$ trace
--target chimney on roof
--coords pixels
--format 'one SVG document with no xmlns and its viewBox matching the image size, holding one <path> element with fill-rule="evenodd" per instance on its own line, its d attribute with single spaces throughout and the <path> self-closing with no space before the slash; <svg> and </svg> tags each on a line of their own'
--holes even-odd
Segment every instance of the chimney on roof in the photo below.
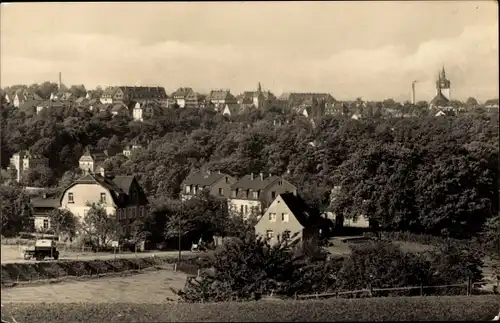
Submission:
<svg viewBox="0 0 500 323">
<path fill-rule="evenodd" d="M 260 173 L 260 178 L 262 182 L 264 178 L 264 174 L 262 173 Z"/>
<path fill-rule="evenodd" d="M 221 174 L 221 172 L 222 171 L 218 170 L 218 174 Z"/>
<path fill-rule="evenodd" d="M 254 174 L 252 173 L 249 175 L 251 176 L 251 180 L 254 180 Z"/>
</svg>

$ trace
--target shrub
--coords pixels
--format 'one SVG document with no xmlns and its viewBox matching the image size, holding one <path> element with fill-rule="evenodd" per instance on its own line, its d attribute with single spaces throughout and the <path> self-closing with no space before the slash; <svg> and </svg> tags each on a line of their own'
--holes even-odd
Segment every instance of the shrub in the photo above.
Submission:
<svg viewBox="0 0 500 323">
<path fill-rule="evenodd" d="M 15 303 L 11 304 L 4 304 L 2 311 L 3 318 L 8 319 L 12 316 L 19 322 L 27 323 L 36 322 L 178 322 L 210 321 L 214 322 L 269 321 L 325 322 L 342 321 L 473 321 L 492 320 L 498 312 L 498 296 L 480 296 L 464 297 L 405 297 L 362 299 L 341 299 L 305 301 L 255 302 L 199 304 L 176 303 L 153 304 L 121 304 L 111 303 L 91 304 L 87 303 L 71 304 L 52 304 L 48 303 L 32 304 Z"/>
<path fill-rule="evenodd" d="M 214 274 L 203 272 L 200 279 L 188 278 L 184 290 L 174 291 L 185 302 L 211 302 L 235 300 L 246 300 L 259 299 L 260 295 L 274 293 L 292 296 L 296 293 L 323 292 L 328 291 L 335 283 L 335 273 L 338 267 L 334 267 L 339 261 L 327 261 L 321 257 L 317 261 L 318 250 L 307 248 L 302 252 L 298 252 L 295 248 L 298 243 L 298 239 L 291 243 L 283 242 L 270 246 L 266 240 L 249 236 L 244 240 L 236 239 L 229 241 L 208 260 L 207 266 L 214 268 Z"/>
</svg>

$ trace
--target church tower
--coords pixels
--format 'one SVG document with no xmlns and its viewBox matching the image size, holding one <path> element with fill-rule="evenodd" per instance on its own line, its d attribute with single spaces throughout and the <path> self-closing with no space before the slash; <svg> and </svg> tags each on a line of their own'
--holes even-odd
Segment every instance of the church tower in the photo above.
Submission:
<svg viewBox="0 0 500 323">
<path fill-rule="evenodd" d="M 446 77 L 446 74 L 444 66 L 443 66 L 441 71 L 438 75 L 438 79 L 436 83 L 436 95 L 439 95 L 440 92 L 446 99 L 451 100 L 451 95 L 450 91 L 451 83 Z"/>
</svg>

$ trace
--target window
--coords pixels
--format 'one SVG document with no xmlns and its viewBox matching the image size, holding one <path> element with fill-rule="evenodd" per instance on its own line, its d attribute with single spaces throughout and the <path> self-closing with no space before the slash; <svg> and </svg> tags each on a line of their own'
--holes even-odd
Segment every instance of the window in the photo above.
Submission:
<svg viewBox="0 0 500 323">
<path fill-rule="evenodd" d="M 49 221 L 48 219 L 44 219 L 43 222 L 43 229 L 48 229 L 49 227 Z"/>
<path fill-rule="evenodd" d="M 100 202 L 102 203 L 106 203 L 106 193 L 101 193 L 100 196 Z"/>
<path fill-rule="evenodd" d="M 282 213 L 281 218 L 282 222 L 289 222 L 289 215 L 286 213 Z"/>
<path fill-rule="evenodd" d="M 258 199 L 259 197 L 259 192 L 257 191 L 258 192 L 253 192 L 253 197 L 254 199 Z"/>
<path fill-rule="evenodd" d="M 185 188 L 185 190 L 186 194 L 190 194 L 191 190 L 191 186 L 190 185 L 186 185 Z"/>
<path fill-rule="evenodd" d="M 279 184 L 280 186 L 284 184 L 283 183 L 281 180 L 278 182 L 278 186 Z"/>
<path fill-rule="evenodd" d="M 74 198 L 73 193 L 68 193 L 68 203 L 74 203 Z"/>
<path fill-rule="evenodd" d="M 276 192 L 274 191 L 272 191 L 271 194 L 272 199 L 275 199 L 276 197 Z"/>
<path fill-rule="evenodd" d="M 248 214 L 248 205 L 245 205 L 245 214 Z"/>
<path fill-rule="evenodd" d="M 229 178 L 227 177 L 225 177 L 225 182 L 228 183 L 229 183 Z"/>
<path fill-rule="evenodd" d="M 267 230 L 266 232 L 266 236 L 268 239 L 272 239 L 274 234 L 273 230 Z"/>
<path fill-rule="evenodd" d="M 244 211 L 244 207 L 242 204 L 240 207 L 240 212 L 242 215 Z"/>
<path fill-rule="evenodd" d="M 219 195 L 222 195 L 220 196 L 224 195 L 224 191 L 223 188 L 219 188 L 218 191 L 219 191 Z"/>
<path fill-rule="evenodd" d="M 290 232 L 289 230 L 285 230 L 282 235 L 282 239 L 285 240 L 291 239 L 290 238 Z"/>
<path fill-rule="evenodd" d="M 269 213 L 269 221 L 272 222 L 276 222 L 276 213 Z"/>
</svg>

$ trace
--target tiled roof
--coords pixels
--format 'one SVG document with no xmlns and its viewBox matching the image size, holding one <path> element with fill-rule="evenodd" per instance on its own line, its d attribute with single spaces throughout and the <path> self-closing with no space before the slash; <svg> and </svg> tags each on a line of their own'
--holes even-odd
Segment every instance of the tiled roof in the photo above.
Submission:
<svg viewBox="0 0 500 323">
<path fill-rule="evenodd" d="M 195 172 L 188 175 L 188 176 L 182 183 L 182 185 L 196 185 L 204 187 L 205 186 L 210 186 L 226 176 L 230 176 L 228 175 L 223 173 L 215 172 Z"/>
<path fill-rule="evenodd" d="M 107 97 L 111 97 L 115 94 L 118 89 L 117 87 L 109 87 L 105 89 L 102 95 L 103 98 Z"/>
<path fill-rule="evenodd" d="M 182 88 L 184 87 L 181 87 L 171 95 L 172 97 L 177 98 L 185 98 L 189 93 L 193 91 L 192 88 L 188 87 Z"/>
<path fill-rule="evenodd" d="M 232 185 L 231 189 L 243 189 L 262 190 L 266 189 L 270 185 L 281 178 L 277 176 L 271 176 L 265 177 L 265 174 L 262 180 L 259 174 L 255 174 L 257 175 L 253 175 L 253 180 L 251 175 L 246 175 L 241 178 L 233 185 Z"/>
<path fill-rule="evenodd" d="M 436 96 L 430 103 L 436 106 L 446 106 L 448 103 L 449 101 L 440 91 Z"/>
<path fill-rule="evenodd" d="M 228 101 L 231 100 L 236 101 L 236 98 L 231 94 L 229 90 L 212 90 L 209 95 L 207 99 L 211 101 L 214 100 L 220 101 L 218 100 L 224 100 Z"/>
<path fill-rule="evenodd" d="M 56 208 L 60 206 L 60 199 L 58 198 L 33 198 L 31 201 L 32 206 L 35 208 Z"/>
<path fill-rule="evenodd" d="M 164 99 L 168 97 L 165 91 L 164 87 L 135 87 L 121 86 L 120 88 L 124 93 L 124 94 L 128 96 L 128 99 L 132 100 L 151 99 Z"/>
<path fill-rule="evenodd" d="M 320 226 L 323 222 L 324 219 L 321 218 L 318 211 L 309 207 L 302 198 L 291 193 L 285 193 L 279 195 L 302 226 L 306 228 Z"/>
</svg>

